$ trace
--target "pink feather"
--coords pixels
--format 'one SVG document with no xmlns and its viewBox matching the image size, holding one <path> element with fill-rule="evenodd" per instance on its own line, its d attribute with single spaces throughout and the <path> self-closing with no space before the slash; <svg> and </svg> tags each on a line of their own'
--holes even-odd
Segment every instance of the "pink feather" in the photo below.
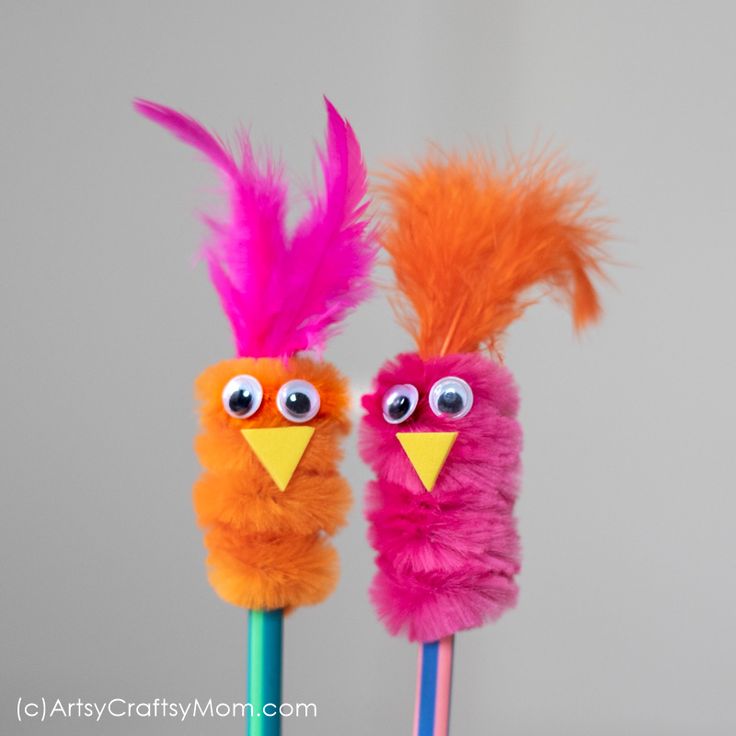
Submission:
<svg viewBox="0 0 736 736">
<path fill-rule="evenodd" d="M 376 251 L 366 212 L 366 172 L 360 149 L 352 129 L 325 97 L 328 121 L 326 150 L 319 152 L 324 181 L 324 191 L 311 196 L 311 208 L 289 238 L 285 225 L 286 190 L 282 168 L 269 159 L 259 165 L 246 134 L 240 135 L 241 162 L 237 164 L 222 142 L 191 118 L 155 103 L 135 100 L 136 111 L 173 132 L 179 139 L 202 152 L 223 174 L 230 203 L 229 218 L 222 221 L 205 218 L 213 236 L 203 249 L 211 278 L 233 330 L 239 356 L 287 356 L 301 350 L 320 349 L 345 315 L 369 294 L 369 275 Z"/>
</svg>

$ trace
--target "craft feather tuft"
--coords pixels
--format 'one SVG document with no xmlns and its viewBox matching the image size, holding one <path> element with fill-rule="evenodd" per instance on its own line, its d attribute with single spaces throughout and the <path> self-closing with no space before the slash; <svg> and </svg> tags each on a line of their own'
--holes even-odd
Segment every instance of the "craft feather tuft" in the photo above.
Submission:
<svg viewBox="0 0 736 736">
<path fill-rule="evenodd" d="M 323 178 L 323 190 L 310 194 L 310 208 L 290 236 L 286 231 L 285 218 L 287 188 L 282 167 L 270 158 L 258 159 L 245 132 L 239 135 L 239 162 L 235 159 L 224 143 L 192 118 L 161 105 L 143 100 L 134 101 L 135 109 L 205 155 L 221 171 L 230 205 L 227 219 L 205 218 L 212 235 L 203 248 L 210 275 L 234 333 L 238 355 L 254 357 L 285 357 L 304 350 L 321 350 L 340 322 L 370 292 L 369 275 L 376 254 L 375 237 L 367 222 L 366 171 L 359 145 L 349 124 L 325 97 L 328 118 L 326 147 L 318 150 Z"/>
<path fill-rule="evenodd" d="M 399 318 L 415 339 L 422 357 L 470 352 L 486 347 L 495 351 L 507 327 L 543 294 L 550 293 L 569 303 L 576 329 L 598 319 L 601 310 L 592 278 L 601 275 L 601 245 L 606 236 L 606 221 L 589 213 L 596 203 L 585 182 L 572 178 L 569 168 L 555 157 L 535 157 L 525 160 L 513 159 L 506 169 L 484 156 L 462 157 L 436 152 L 416 169 L 397 168 L 382 189 L 392 210 L 392 224 L 382 239 L 395 273 L 397 294 L 395 301 Z"/>
</svg>

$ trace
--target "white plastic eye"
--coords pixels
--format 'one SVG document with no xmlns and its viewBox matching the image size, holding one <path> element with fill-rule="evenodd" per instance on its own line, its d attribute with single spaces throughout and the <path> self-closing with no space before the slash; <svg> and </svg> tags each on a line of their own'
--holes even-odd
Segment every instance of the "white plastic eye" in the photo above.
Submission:
<svg viewBox="0 0 736 736">
<path fill-rule="evenodd" d="M 301 423 L 306 422 L 315 417 L 320 408 L 320 397 L 316 388 L 310 383 L 304 380 L 299 379 L 289 381 L 280 388 L 277 397 L 277 406 L 282 415 L 291 422 Z"/>
<path fill-rule="evenodd" d="M 456 419 L 463 417 L 468 414 L 473 405 L 473 393 L 468 383 L 459 377 L 449 376 L 436 382 L 429 393 L 429 404 L 434 414 L 440 417 L 446 417 Z"/>
<path fill-rule="evenodd" d="M 391 387 L 384 395 L 382 402 L 383 417 L 385 421 L 391 424 L 398 424 L 409 418 L 415 410 L 419 399 L 419 393 L 415 386 L 408 384 L 402 384 Z"/>
<path fill-rule="evenodd" d="M 222 393 L 222 401 L 225 411 L 233 417 L 242 419 L 252 416 L 260 407 L 263 397 L 263 388 L 257 379 L 249 375 L 239 375 L 232 378 L 226 385 Z"/>
</svg>

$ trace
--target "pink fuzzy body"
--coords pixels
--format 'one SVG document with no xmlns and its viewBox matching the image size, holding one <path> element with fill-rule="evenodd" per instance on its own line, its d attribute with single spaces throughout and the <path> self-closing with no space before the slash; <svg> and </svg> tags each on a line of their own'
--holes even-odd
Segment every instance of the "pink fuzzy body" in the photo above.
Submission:
<svg viewBox="0 0 736 736">
<path fill-rule="evenodd" d="M 378 478 L 368 485 L 366 513 L 370 526 L 370 541 L 377 553 L 377 571 L 370 593 L 378 614 L 392 634 L 405 633 L 411 641 L 432 641 L 497 618 L 517 601 L 517 587 L 514 578 L 520 567 L 518 538 L 513 509 L 519 485 L 521 429 L 516 417 L 519 395 L 509 370 L 481 354 L 452 355 L 425 360 L 416 354 L 404 354 L 384 366 L 377 376 L 373 392 L 362 399 L 366 413 L 361 426 L 360 448 L 364 460 L 371 465 Z M 396 432 L 458 431 L 458 435 L 431 493 L 426 491 L 396 437 Z M 461 377 L 471 386 L 474 396 L 473 407 L 465 417 L 455 419 L 435 416 L 428 403 L 428 392 L 436 381 L 447 376 Z M 397 384 L 413 384 L 418 390 L 420 399 L 414 414 L 401 424 L 388 424 L 382 417 L 382 395 Z"/>
</svg>

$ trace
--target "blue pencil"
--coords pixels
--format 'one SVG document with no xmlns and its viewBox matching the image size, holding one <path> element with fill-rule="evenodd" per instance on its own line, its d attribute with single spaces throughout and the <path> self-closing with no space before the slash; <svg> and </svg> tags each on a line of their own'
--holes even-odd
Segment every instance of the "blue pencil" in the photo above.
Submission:
<svg viewBox="0 0 736 736">
<path fill-rule="evenodd" d="M 418 665 L 417 688 L 413 734 L 417 736 L 446 736 L 449 732 L 449 725 L 454 639 L 452 635 L 438 641 L 423 643 L 420 648 Z"/>
</svg>

